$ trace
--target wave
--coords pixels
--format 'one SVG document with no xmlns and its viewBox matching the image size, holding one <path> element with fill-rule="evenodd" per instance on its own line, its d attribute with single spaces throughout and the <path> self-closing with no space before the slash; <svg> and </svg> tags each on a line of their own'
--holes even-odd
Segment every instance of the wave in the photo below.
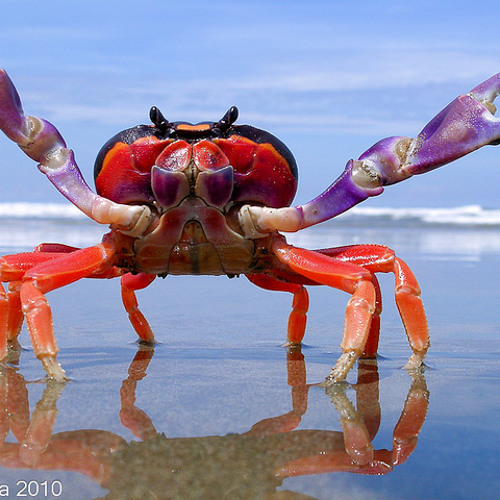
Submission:
<svg viewBox="0 0 500 500">
<path fill-rule="evenodd" d="M 486 253 L 500 255 L 500 210 L 484 208 L 478 205 L 448 208 L 387 208 L 357 207 L 329 222 L 295 233 L 286 234 L 287 240 L 293 244 L 310 248 L 319 248 L 357 243 L 379 243 L 396 249 L 400 252 L 421 254 L 427 257 L 434 255 L 457 255 L 476 258 Z M 0 203 L 0 253 L 10 253 L 14 251 L 29 250 L 42 242 L 57 242 L 79 247 L 97 244 L 108 230 L 107 226 L 95 223 L 71 204 L 17 202 L 19 203 Z"/>
<path fill-rule="evenodd" d="M 357 220 L 361 219 L 388 221 L 411 222 L 423 225 L 475 226 L 500 226 L 500 209 L 490 209 L 482 207 L 479 205 L 468 205 L 448 208 L 440 208 L 422 207 L 414 208 L 366 207 L 355 207 L 341 216 L 340 218 L 347 221 L 352 219 Z"/>
<path fill-rule="evenodd" d="M 55 220 L 68 219 L 82 219 L 87 217 L 81 211 L 74 206 L 69 204 L 53 203 L 11 202 L 13 203 L 0 203 L 0 219 L 22 218 L 49 219 Z"/>
<path fill-rule="evenodd" d="M 500 226 L 500 209 L 493 209 L 485 208 L 479 205 L 468 205 L 448 208 L 421 207 L 411 208 L 377 207 L 355 207 L 333 220 L 336 221 L 354 221 L 361 222 L 365 219 L 368 225 L 377 220 L 384 222 L 390 221 L 418 223 L 424 225 L 480 226 Z M 0 219 L 35 219 L 58 220 L 69 220 L 88 219 L 85 215 L 73 205 L 57 203 L 45 203 L 15 202 L 13 203 L 0 203 Z"/>
</svg>

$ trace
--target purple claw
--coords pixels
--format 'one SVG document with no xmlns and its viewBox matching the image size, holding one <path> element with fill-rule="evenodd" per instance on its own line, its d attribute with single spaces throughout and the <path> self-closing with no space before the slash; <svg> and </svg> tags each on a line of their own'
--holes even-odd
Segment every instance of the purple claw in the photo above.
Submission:
<svg viewBox="0 0 500 500">
<path fill-rule="evenodd" d="M 384 186 L 399 182 L 413 175 L 427 172 L 444 165 L 488 144 L 495 145 L 500 144 L 500 119 L 494 116 L 496 109 L 493 102 L 500 93 L 500 72 L 474 88 L 469 94 L 460 96 L 453 101 L 428 123 L 416 139 L 405 137 L 392 137 L 381 140 L 370 148 L 356 160 L 349 161 L 342 175 L 318 197 L 302 206 L 271 209 L 264 207 L 245 207 L 240 216 L 241 221 L 251 234 L 263 235 L 274 230 L 295 231 L 330 219 L 370 197 L 381 194 Z"/>
<path fill-rule="evenodd" d="M 28 139 L 24 115 L 20 98 L 11 80 L 5 71 L 0 68 L 0 129 L 12 140 L 17 143 L 23 143 Z"/>
<path fill-rule="evenodd" d="M 12 140 L 17 143 L 28 156 L 39 163 L 39 168 L 65 197 L 90 217 L 98 222 L 108 224 L 114 224 L 134 234 L 145 230 L 149 222 L 150 212 L 147 207 L 122 205 L 114 203 L 95 194 L 86 183 L 74 158 L 73 152 L 66 148 L 66 143 L 56 128 L 50 123 L 37 117 L 25 116 L 19 95 L 7 73 L 0 68 L 0 129 Z"/>
<path fill-rule="evenodd" d="M 469 93 L 469 95 L 489 108 L 492 114 L 496 113 L 496 109 L 493 103 L 496 98 L 500 93 L 500 73 L 498 73 L 476 87 Z"/>
<path fill-rule="evenodd" d="M 322 198 L 326 198 L 331 209 L 328 213 L 323 213 L 324 220 L 333 217 L 369 197 L 380 194 L 385 186 L 399 182 L 413 175 L 427 172 L 444 165 L 488 144 L 497 144 L 500 140 L 500 120 L 493 115 L 496 110 L 493 102 L 500 92 L 500 73 L 478 86 L 467 95 L 460 96 L 453 101 L 428 123 L 415 140 L 407 137 L 393 137 L 381 140 L 360 156 L 359 160 L 349 163 L 343 175 L 319 197 L 303 206 L 304 222 L 307 226 L 321 221 L 315 214 L 319 211 L 318 202 L 322 202 Z M 354 197 L 352 185 L 356 185 L 360 190 Z M 329 202 L 334 198 L 342 199 L 341 203 Z M 346 175 L 349 179 L 350 183 L 345 180 Z"/>
</svg>

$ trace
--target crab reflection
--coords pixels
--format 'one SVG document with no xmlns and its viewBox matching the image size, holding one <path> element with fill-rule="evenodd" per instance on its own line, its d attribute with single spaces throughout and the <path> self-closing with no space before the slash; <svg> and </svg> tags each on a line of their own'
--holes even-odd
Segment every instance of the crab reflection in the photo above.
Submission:
<svg viewBox="0 0 500 500">
<path fill-rule="evenodd" d="M 288 383 L 291 387 L 292 408 L 289 413 L 257 422 L 247 433 L 204 437 L 170 438 L 157 431 L 147 414 L 135 406 L 137 384 L 143 378 L 154 353 L 152 349 L 139 348 L 120 389 L 120 421 L 142 441 L 130 442 L 109 431 L 92 429 L 52 433 L 57 414 L 56 404 L 65 384 L 48 381 L 43 395 L 29 416 L 28 383 L 15 367 L 3 367 L 0 371 L 0 466 L 13 468 L 75 471 L 84 474 L 109 491 L 107 498 L 227 498 L 278 498 L 277 489 L 286 477 L 342 471 L 363 474 L 386 474 L 406 460 L 416 447 L 418 436 L 425 419 L 429 395 L 424 376 L 420 371 L 412 373 L 409 391 L 399 420 L 394 428 L 391 448 L 375 450 L 371 443 L 377 433 L 381 417 L 378 370 L 376 360 L 363 360 L 359 363 L 357 383 L 353 385 L 356 396 L 355 406 L 346 395 L 347 384 L 337 384 L 326 391 L 332 402 L 332 415 L 340 416 L 341 431 L 306 429 L 297 429 L 307 410 L 308 393 L 311 386 L 307 384 L 304 357 L 299 348 L 287 353 Z M 17 442 L 5 441 L 10 430 Z"/>
</svg>

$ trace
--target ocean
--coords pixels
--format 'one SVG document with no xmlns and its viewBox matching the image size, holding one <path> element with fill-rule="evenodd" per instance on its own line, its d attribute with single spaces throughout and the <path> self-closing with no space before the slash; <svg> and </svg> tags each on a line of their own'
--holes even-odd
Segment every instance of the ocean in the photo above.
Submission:
<svg viewBox="0 0 500 500">
<path fill-rule="evenodd" d="M 356 207 L 332 220 L 293 234 L 287 233 L 287 238 L 292 244 L 316 248 L 349 244 L 368 243 L 385 244 L 392 247 L 397 245 L 399 250 L 407 250 L 409 242 L 407 236 L 409 232 L 422 234 L 419 238 L 412 238 L 412 249 L 428 255 L 447 253 L 477 255 L 486 252 L 500 252 L 500 209 L 489 209 L 476 204 L 446 208 L 424 207 L 411 208 L 397 207 Z M 0 203 L 0 251 L 6 253 L 15 249 L 28 250 L 42 242 L 57 242 L 80 247 L 95 244 L 108 229 L 90 220 L 75 207 L 69 204 L 20 202 L 16 203 Z"/>
</svg>

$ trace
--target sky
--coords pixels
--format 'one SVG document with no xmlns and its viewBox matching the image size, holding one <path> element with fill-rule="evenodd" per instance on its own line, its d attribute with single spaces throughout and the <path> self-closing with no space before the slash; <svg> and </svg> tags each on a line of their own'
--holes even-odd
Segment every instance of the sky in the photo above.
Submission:
<svg viewBox="0 0 500 500">
<path fill-rule="evenodd" d="M 218 121 L 232 104 L 240 109 L 239 124 L 247 123 L 268 130 L 283 140 L 294 153 L 299 166 L 299 189 L 295 203 L 305 203 L 320 193 L 340 174 L 349 158 L 356 158 L 380 138 L 395 135 L 416 136 L 426 123 L 450 101 L 500 70 L 499 15 L 497 2 L 483 0 L 479 10 L 460 0 L 405 2 L 379 1 L 270 1 L 198 0 L 181 2 L 112 0 L 60 1 L 1 0 L 0 31 L 0 66 L 7 70 L 19 90 L 26 114 L 43 117 L 56 125 L 74 151 L 83 174 L 93 187 L 93 162 L 101 146 L 118 131 L 148 121 L 149 108 L 156 104 L 170 121 Z M 489 146 L 439 170 L 388 187 L 382 195 L 363 204 L 378 207 L 481 205 L 499 209 L 500 147 Z M 63 198 L 12 142 L 0 136 L 0 201 L 64 202 Z"/>
</svg>

